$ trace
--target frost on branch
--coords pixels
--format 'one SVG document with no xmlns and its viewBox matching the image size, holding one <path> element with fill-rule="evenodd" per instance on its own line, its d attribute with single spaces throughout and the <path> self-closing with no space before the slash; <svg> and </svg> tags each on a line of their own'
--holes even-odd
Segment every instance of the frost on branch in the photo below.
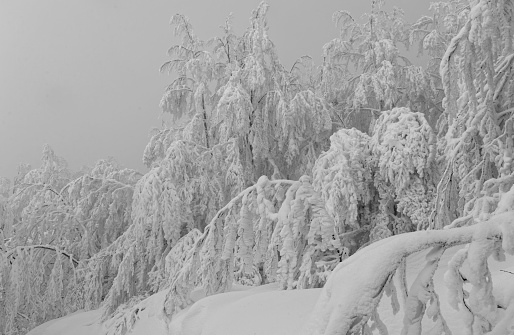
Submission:
<svg viewBox="0 0 514 335">
<path fill-rule="evenodd" d="M 395 108 L 390 111 L 383 112 L 375 124 L 370 144 L 373 160 L 377 170 L 375 174 L 375 185 L 380 195 L 380 208 L 383 214 L 383 219 L 386 223 L 393 217 L 392 233 L 399 233 L 429 226 L 429 216 L 432 210 L 432 205 L 435 179 L 436 175 L 435 160 L 436 149 L 435 144 L 435 134 L 421 113 L 413 113 L 407 108 Z M 395 212 L 399 213 L 413 223 L 411 226 L 403 220 L 396 217 Z M 394 212 L 390 209 L 394 205 Z"/>
<path fill-rule="evenodd" d="M 259 279 L 256 284 L 278 281 L 286 288 L 318 287 L 322 285 L 331 270 L 339 260 L 339 242 L 334 221 L 327 213 L 320 197 L 310 184 L 310 177 L 304 176 L 298 181 L 278 180 L 270 181 L 263 175 L 255 185 L 248 188 L 235 197 L 214 216 L 202 235 L 195 242 L 192 249 L 188 253 L 182 269 L 173 276 L 171 288 L 167 301 L 170 312 L 183 308 L 189 304 L 189 294 L 196 283 L 201 283 L 208 294 L 218 293 L 228 290 L 234 281 L 246 281 L 255 276 Z"/>
</svg>

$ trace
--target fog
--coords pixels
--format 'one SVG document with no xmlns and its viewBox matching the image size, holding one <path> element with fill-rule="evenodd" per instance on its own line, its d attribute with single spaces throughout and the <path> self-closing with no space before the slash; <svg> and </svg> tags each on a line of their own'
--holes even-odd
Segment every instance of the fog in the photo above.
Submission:
<svg viewBox="0 0 514 335">
<path fill-rule="evenodd" d="M 182 13 L 189 17 L 199 37 L 205 39 L 215 36 L 228 14 L 233 11 L 236 33 L 242 33 L 247 25 L 249 16 L 260 1 L 199 1 L 69 0 L 0 0 L 0 176 L 13 177 L 19 163 L 28 163 L 38 167 L 43 144 L 47 143 L 75 169 L 92 164 L 98 159 L 114 156 L 122 165 L 145 171 L 141 158 L 151 130 L 160 125 L 159 101 L 166 85 L 171 78 L 158 72 L 160 65 L 167 60 L 166 51 L 175 41 L 168 21 L 174 13 Z M 357 17 L 371 8 L 371 1 L 342 1 L 328 0 L 301 2 L 289 0 L 269 0 L 269 34 L 276 45 L 282 62 L 290 66 L 298 56 L 310 54 L 318 63 L 321 59 L 322 45 L 337 36 L 337 30 L 331 20 L 332 12 L 341 9 L 350 10 Z M 427 10 L 429 2 L 421 1 L 396 0 L 387 3 L 402 7 L 411 21 Z"/>
</svg>

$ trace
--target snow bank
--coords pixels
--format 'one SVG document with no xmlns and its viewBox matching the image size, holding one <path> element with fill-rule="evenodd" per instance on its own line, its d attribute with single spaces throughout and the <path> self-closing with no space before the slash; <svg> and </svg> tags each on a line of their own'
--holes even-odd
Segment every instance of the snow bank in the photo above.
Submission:
<svg viewBox="0 0 514 335">
<path fill-rule="evenodd" d="M 26 335 L 66 335 L 70 334 L 77 335 L 96 335 L 102 334 L 102 329 L 101 324 L 97 322 L 101 317 L 102 311 L 100 309 L 86 312 L 79 312 L 47 322 L 33 329 Z"/>
<path fill-rule="evenodd" d="M 275 335 L 295 335 L 299 333 L 304 322 L 311 312 L 319 295 L 321 289 L 307 289 L 303 290 L 271 291 L 251 295 L 231 302 L 215 313 L 206 318 L 202 332 L 197 334 L 206 335 L 247 335 L 260 334 Z M 190 333 L 183 333 L 183 335 L 193 335 Z"/>
</svg>

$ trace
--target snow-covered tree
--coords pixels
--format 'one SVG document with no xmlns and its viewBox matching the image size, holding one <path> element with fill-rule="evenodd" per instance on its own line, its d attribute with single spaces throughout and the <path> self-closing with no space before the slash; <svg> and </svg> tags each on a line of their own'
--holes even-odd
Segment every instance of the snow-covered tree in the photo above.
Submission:
<svg viewBox="0 0 514 335">
<path fill-rule="evenodd" d="M 234 281 L 258 284 L 279 281 L 284 288 L 295 288 L 318 287 L 324 283 L 328 274 L 339 261 L 342 252 L 335 222 L 328 214 L 319 194 L 314 190 L 308 176 L 301 177 L 299 181 L 279 180 L 270 180 L 263 175 L 257 183 L 243 191 L 217 212 L 203 233 L 189 250 L 181 269 L 172 275 L 170 292 L 167 299 L 167 312 L 171 313 L 187 306 L 190 302 L 189 294 L 196 285 L 202 284 L 208 294 L 223 292 L 229 289 Z"/>
<path fill-rule="evenodd" d="M 132 297 L 156 291 L 166 273 L 166 258 L 182 236 L 191 231 L 198 229 L 204 230 L 206 220 L 215 215 L 217 209 L 223 206 L 230 194 L 241 187 L 241 180 L 236 177 L 240 169 L 237 165 L 237 158 L 230 155 L 234 142 L 228 142 L 224 145 L 215 145 L 209 149 L 190 142 L 177 140 L 168 149 L 167 156 L 142 177 L 135 186 L 131 208 L 131 225 L 120 238 L 97 254 L 89 264 L 89 268 L 97 283 L 103 278 L 106 267 L 114 275 L 113 284 L 109 289 L 106 311 L 107 315 Z M 92 297 L 96 298 L 99 285 L 95 284 L 91 288 Z"/>
<path fill-rule="evenodd" d="M 49 234 L 56 226 L 57 222 L 54 220 L 45 220 L 41 218 L 42 212 L 53 213 L 54 207 L 64 204 L 64 200 L 59 193 L 64 186 L 70 181 L 70 172 L 67 167 L 67 162 L 62 158 L 56 155 L 50 146 L 44 144 L 41 167 L 27 171 L 23 171 L 23 167 L 19 172 L 19 177 L 16 181 L 9 199 L 9 204 L 14 215 L 14 226 L 17 233 L 12 237 L 14 238 L 13 245 L 40 244 L 45 244 L 50 242 L 53 234 Z"/>
<path fill-rule="evenodd" d="M 373 217 L 377 214 L 378 208 L 376 204 L 378 196 L 373 180 L 373 167 L 371 157 L 370 140 L 369 136 L 353 128 L 354 129 L 342 129 L 333 134 L 330 139 L 331 144 L 329 150 L 321 154 L 316 161 L 313 170 L 313 186 L 321 195 L 328 213 L 335 221 L 337 231 L 344 247 L 348 248 L 349 253 L 352 254 L 369 240 L 369 232 L 371 228 Z"/>
<path fill-rule="evenodd" d="M 395 7 L 390 13 L 384 10 L 384 0 L 372 0 L 372 13 L 366 14 L 364 23 L 359 23 L 346 11 L 339 11 L 333 14 L 333 20 L 340 29 L 340 36 L 325 44 L 323 48 L 324 59 L 320 75 L 320 90 L 334 106 L 344 125 L 354 125 L 363 131 L 368 131 L 369 122 L 380 115 L 380 111 L 402 106 L 408 107 L 417 112 L 428 112 L 437 101 L 438 93 L 435 80 L 423 67 L 413 65 L 402 50 L 410 48 L 409 30 L 411 26 L 404 22 L 403 10 Z"/>
<path fill-rule="evenodd" d="M 389 231 L 395 234 L 418 229 L 428 227 L 430 214 L 433 208 L 433 196 L 438 175 L 435 163 L 436 147 L 436 138 L 434 133 L 422 113 L 413 113 L 407 108 L 395 108 L 390 111 L 384 111 L 376 122 L 371 139 L 370 145 L 374 168 L 374 183 L 380 196 L 380 224 L 375 227 L 379 236 Z"/>
<path fill-rule="evenodd" d="M 478 220 L 484 220 L 493 211 L 500 195 L 512 186 L 512 144 L 513 86 L 512 82 L 513 38 L 513 6 L 511 2 L 497 1 L 470 1 L 468 10 L 464 10 L 465 20 L 457 34 L 453 37 L 440 62 L 440 70 L 445 96 L 443 103 L 445 110 L 445 118 L 442 127 L 446 136 L 441 138 L 440 146 L 444 156 L 442 177 L 439 182 L 433 228 L 441 228 L 458 218 L 460 225 Z"/>
<path fill-rule="evenodd" d="M 132 201 L 133 186 L 140 176 L 133 170 L 120 169 L 107 160 L 100 160 L 90 173 L 71 181 L 62 177 L 55 176 L 50 172 L 46 171 L 51 164 L 45 162 L 41 168 L 29 172 L 9 200 L 15 211 L 21 213 L 14 226 L 16 233 L 11 242 L 12 246 L 38 244 L 55 244 L 81 258 L 87 258 L 94 254 L 111 243 L 127 228 L 130 218 L 130 208 Z M 45 174 L 49 175 L 48 181 L 34 179 Z"/>
<path fill-rule="evenodd" d="M 170 55 L 176 58 L 164 64 L 163 68 L 178 76 L 167 89 L 161 101 L 162 112 L 170 114 L 174 127 L 166 125 L 153 136 L 145 150 L 143 161 L 152 169 L 136 184 L 132 206 L 133 226 L 116 242 L 97 256 L 115 261 L 114 266 L 119 268 L 109 293 L 109 312 L 133 295 L 144 294 L 159 286 L 151 278 L 162 278 L 165 273 L 165 258 L 180 238 L 193 229 L 209 231 L 216 213 L 247 187 L 254 184 L 259 177 L 266 176 L 273 180 L 285 177 L 295 179 L 310 172 L 318 155 L 325 146 L 332 131 L 331 108 L 322 97 L 301 84 L 297 71 L 286 71 L 279 61 L 274 46 L 269 37 L 266 17 L 268 5 L 262 2 L 252 14 L 249 28 L 243 36 L 237 37 L 231 27 L 229 18 L 223 28 L 223 35 L 206 43 L 197 38 L 188 19 L 181 15 L 174 16 L 171 21 L 182 42 L 170 48 Z M 248 280 L 250 264 L 238 255 L 235 260 L 245 271 L 241 281 Z M 289 286 L 297 286 L 297 265 L 290 265 L 292 273 Z M 312 279 L 307 274 L 301 285 L 315 285 L 323 280 Z M 324 246 L 308 251 L 317 255 L 328 248 Z M 297 257 L 302 258 L 304 246 L 298 246 Z M 262 224 L 262 234 L 273 228 Z M 241 245 L 242 250 L 252 251 L 252 247 Z M 94 273 L 102 274 L 98 265 Z M 136 285 L 129 289 L 125 286 L 129 283 Z M 315 215 L 306 210 L 305 216 Z M 269 246 L 263 242 L 263 250 Z"/>
<path fill-rule="evenodd" d="M 188 113 L 187 125 L 179 130 L 164 129 L 154 136 L 145 152 L 145 164 L 150 165 L 158 157 L 163 158 L 168 146 L 176 139 L 188 140 L 208 148 L 236 138 L 240 158 L 246 186 L 253 184 L 260 175 L 275 175 L 295 179 L 309 171 L 331 132 L 331 109 L 323 98 L 303 84 L 297 63 L 289 72 L 280 64 L 275 47 L 268 35 L 267 18 L 268 4 L 262 3 L 251 15 L 250 26 L 243 36 L 236 36 L 228 18 L 223 28 L 224 36 L 213 38 L 209 43 L 201 42 L 194 33 L 188 19 L 180 15 L 173 16 L 172 22 L 182 37 L 182 44 L 173 46 L 170 50 L 177 58 L 165 63 L 163 68 L 174 72 L 178 77 L 165 93 L 161 104 L 163 111 L 171 113 L 176 119 Z"/>
<path fill-rule="evenodd" d="M 331 146 L 328 151 L 320 155 L 313 170 L 315 188 L 321 193 L 329 213 L 338 223 L 338 232 L 347 236 L 348 242 L 356 244 L 352 236 L 367 231 L 372 241 L 395 234 L 411 231 L 428 226 L 430 214 L 433 208 L 433 196 L 438 175 L 435 163 L 436 149 L 436 137 L 422 113 L 413 113 L 407 108 L 395 108 L 389 111 L 384 111 L 375 123 L 371 137 L 355 129 L 342 129 L 331 136 Z M 353 251 L 362 246 L 367 239 L 353 246 Z"/>
<path fill-rule="evenodd" d="M 424 15 L 411 25 L 409 33 L 409 44 L 415 48 L 417 43 L 418 55 L 429 58 L 424 64 L 425 76 L 430 78 L 429 82 L 431 90 L 424 93 L 429 93 L 430 99 L 418 99 L 418 111 L 424 111 L 425 117 L 434 128 L 444 110 L 442 103 L 444 96 L 444 91 L 442 87 L 442 80 L 439 71 L 440 62 L 451 40 L 464 24 L 468 10 L 468 0 L 452 0 L 446 1 L 431 2 L 429 8 L 431 15 Z M 424 104 L 424 107 L 419 104 Z"/>
<path fill-rule="evenodd" d="M 121 168 L 112 160 L 100 160 L 90 173 L 69 182 L 70 173 L 66 168 L 64 160 L 55 155 L 49 147 L 45 145 L 42 167 L 24 173 L 23 178 L 18 179 L 11 193 L 2 206 L 10 216 L 2 214 L 0 276 L 0 315 L 2 320 L 0 331 L 6 334 L 20 334 L 44 321 L 64 315 L 84 307 L 86 303 L 84 293 L 87 273 L 86 268 L 80 261 L 87 261 L 92 256 L 113 243 L 127 228 L 131 222 L 131 210 L 133 186 L 140 176 L 136 171 Z M 14 219 L 10 229 L 5 229 L 9 224 L 8 217 Z"/>
<path fill-rule="evenodd" d="M 160 69 L 173 77 L 162 98 L 163 126 L 152 135 L 142 157 L 149 170 L 145 175 L 120 167 L 113 159 L 103 160 L 77 174 L 70 173 L 64 160 L 45 145 L 41 168 L 21 167 L 13 184 L 0 180 L 0 333 L 19 334 L 39 323 L 76 310 L 103 307 L 111 334 L 122 334 L 133 327 L 144 298 L 161 290 L 170 290 L 163 304 L 168 316 L 191 303 L 190 291 L 202 285 L 208 295 L 228 291 L 233 283 L 252 285 L 279 282 L 284 289 L 325 287 L 313 315 L 310 333 L 319 334 L 387 332 L 376 308 L 384 292 L 393 295 L 393 311 L 399 310 L 395 292 L 401 293 L 404 310 L 404 334 L 420 334 L 424 315 L 433 319 L 436 334 L 449 333 L 431 279 L 445 248 L 453 245 L 471 243 L 452 259 L 447 277 L 452 305 L 466 307 L 469 333 L 478 334 L 481 327 L 501 333 L 502 314 L 497 311 L 486 257 L 512 251 L 514 180 L 511 163 L 513 151 L 513 4 L 503 0 L 452 0 L 431 4 L 432 16 L 424 16 L 411 26 L 404 22 L 402 10 L 384 11 L 384 1 L 372 0 L 372 11 L 361 25 L 347 12 L 336 12 L 333 19 L 341 30 L 340 36 L 323 46 L 324 61 L 317 74 L 309 57 L 300 57 L 289 70 L 282 65 L 268 31 L 268 4 L 262 3 L 251 14 L 249 29 L 239 36 L 227 18 L 220 36 L 204 42 L 195 33 L 187 16 L 174 15 L 171 22 L 180 41 L 169 49 L 170 60 Z M 409 288 L 404 280 L 405 256 L 429 247 L 426 264 Z M 430 57 L 425 67 L 411 65 L 402 50 L 415 44 Z M 356 123 L 362 131 L 334 128 Z M 463 286 L 463 261 L 471 268 Z M 393 282 L 395 272 L 400 280 L 398 289 Z M 411 231 L 445 227 L 442 231 Z"/>
</svg>

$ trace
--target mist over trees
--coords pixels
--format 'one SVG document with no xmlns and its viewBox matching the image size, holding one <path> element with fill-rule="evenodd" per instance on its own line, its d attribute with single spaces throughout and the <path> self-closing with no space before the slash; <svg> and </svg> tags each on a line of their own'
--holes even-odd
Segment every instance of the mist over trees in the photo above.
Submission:
<svg viewBox="0 0 514 335">
<path fill-rule="evenodd" d="M 483 329 L 492 330 L 502 321 L 497 311 L 486 311 L 479 305 L 495 306 L 487 264 L 488 256 L 514 252 L 514 175 L 512 166 L 514 110 L 514 3 L 500 0 L 451 0 L 431 3 L 426 15 L 411 23 L 405 22 L 401 8 L 386 11 L 382 0 L 372 1 L 372 11 L 359 21 L 346 11 L 335 12 L 332 18 L 341 33 L 323 46 L 323 62 L 318 67 L 306 55 L 296 60 L 290 69 L 283 66 L 267 29 L 268 4 L 262 2 L 251 14 L 249 26 L 243 34 L 235 33 L 228 16 L 217 37 L 204 41 L 197 36 L 188 17 L 177 13 L 170 21 L 179 42 L 168 49 L 169 59 L 160 69 L 172 78 L 159 103 L 168 120 L 153 134 L 142 156 L 148 170 L 145 174 L 122 167 L 112 158 L 99 160 L 94 166 L 75 173 L 45 144 L 39 168 L 21 165 L 14 180 L 0 179 L 0 334 L 23 334 L 40 323 L 83 309 L 104 308 L 104 320 L 117 316 L 111 327 L 112 334 L 124 334 L 137 319 L 131 306 L 159 291 L 168 290 L 163 308 L 169 317 L 192 303 L 189 293 L 201 285 L 209 295 L 230 290 L 233 283 L 255 286 L 278 281 L 284 289 L 331 288 L 339 294 L 322 295 L 314 313 L 326 323 L 311 321 L 308 334 L 362 333 L 381 326 L 375 309 L 384 291 L 392 289 L 394 272 L 403 270 L 403 257 L 415 251 L 433 247 L 425 268 L 411 288 L 399 286 L 398 290 L 420 315 L 406 316 L 404 334 L 421 334 L 417 318 L 424 315 L 428 300 L 433 304 L 430 314 L 438 321 L 438 334 L 449 333 L 429 285 L 441 254 L 450 245 L 472 243 L 452 261 L 453 304 L 470 311 L 469 334 L 482 334 Z M 394 241 L 402 241 L 389 267 L 372 274 L 370 281 L 341 288 L 333 277 L 344 278 L 352 271 L 369 271 L 379 260 L 378 241 L 397 235 Z M 335 299 L 351 288 L 362 289 L 366 307 L 356 308 L 362 301 L 340 307 Z M 471 295 L 465 291 L 459 269 L 465 258 L 475 266 Z M 408 48 L 423 54 L 423 65 L 416 65 L 405 55 Z M 433 229 L 430 239 L 419 232 Z M 355 266 L 358 258 L 362 269 Z"/>
</svg>

